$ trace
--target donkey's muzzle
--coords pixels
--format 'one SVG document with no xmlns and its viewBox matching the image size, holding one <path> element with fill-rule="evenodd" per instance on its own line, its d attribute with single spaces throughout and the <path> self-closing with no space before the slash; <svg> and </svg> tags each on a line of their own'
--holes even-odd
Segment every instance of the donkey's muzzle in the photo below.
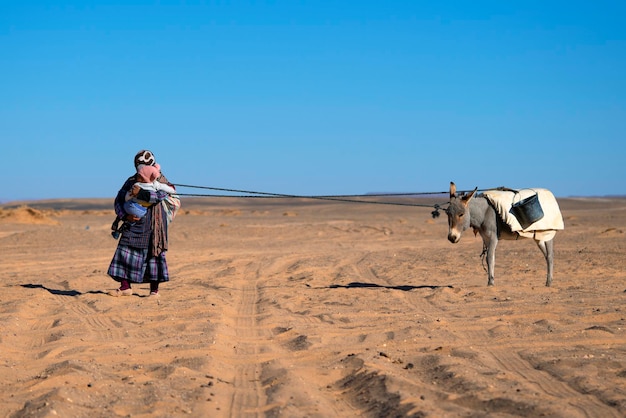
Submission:
<svg viewBox="0 0 626 418">
<path fill-rule="evenodd" d="M 460 235 L 453 234 L 449 234 L 448 236 L 448 240 L 452 243 L 458 243 L 460 239 Z"/>
</svg>

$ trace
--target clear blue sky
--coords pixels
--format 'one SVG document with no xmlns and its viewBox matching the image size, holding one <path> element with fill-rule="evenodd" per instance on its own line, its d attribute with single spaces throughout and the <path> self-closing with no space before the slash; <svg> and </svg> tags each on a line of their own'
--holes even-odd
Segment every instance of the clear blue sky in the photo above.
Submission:
<svg viewBox="0 0 626 418">
<path fill-rule="evenodd" d="M 372 192 L 446 191 L 451 180 L 461 189 L 494 187 L 548 187 L 559 197 L 626 194 L 626 3 L 622 1 L 330 1 L 285 0 L 263 1 L 18 1 L 0 0 L 0 201 L 55 198 L 112 197 L 133 170 L 132 158 L 139 149 L 152 149 L 167 176 L 175 183 L 296 194 L 356 194 Z"/>
</svg>

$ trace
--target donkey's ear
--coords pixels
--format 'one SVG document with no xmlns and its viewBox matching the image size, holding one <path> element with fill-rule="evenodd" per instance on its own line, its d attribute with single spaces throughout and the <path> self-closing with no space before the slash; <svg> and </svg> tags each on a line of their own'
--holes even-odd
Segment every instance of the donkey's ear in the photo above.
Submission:
<svg viewBox="0 0 626 418">
<path fill-rule="evenodd" d="M 454 182 L 450 182 L 450 198 L 452 198 L 456 197 L 456 186 Z"/>
<path fill-rule="evenodd" d="M 466 203 L 468 203 L 474 196 L 477 191 L 477 186 L 474 190 L 467 194 L 462 197 L 462 200 Z"/>
</svg>

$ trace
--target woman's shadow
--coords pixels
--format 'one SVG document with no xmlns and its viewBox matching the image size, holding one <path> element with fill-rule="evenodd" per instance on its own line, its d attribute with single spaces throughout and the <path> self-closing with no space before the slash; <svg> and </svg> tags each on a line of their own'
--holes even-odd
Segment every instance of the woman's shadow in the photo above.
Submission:
<svg viewBox="0 0 626 418">
<path fill-rule="evenodd" d="M 90 291 L 85 293 L 75 290 L 69 290 L 51 289 L 44 286 L 40 284 L 22 284 L 21 287 L 31 289 L 41 289 L 45 290 L 54 295 L 76 297 L 85 294 L 106 294 L 102 291 Z"/>
</svg>

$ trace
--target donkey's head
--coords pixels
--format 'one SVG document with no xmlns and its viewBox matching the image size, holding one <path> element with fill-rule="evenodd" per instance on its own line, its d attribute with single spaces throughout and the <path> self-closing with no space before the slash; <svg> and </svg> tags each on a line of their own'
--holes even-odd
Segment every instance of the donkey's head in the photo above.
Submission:
<svg viewBox="0 0 626 418">
<path fill-rule="evenodd" d="M 477 188 L 471 192 L 458 197 L 456 191 L 456 186 L 452 181 L 450 184 L 450 200 L 449 205 L 446 211 L 448 218 L 449 227 L 448 240 L 453 243 L 458 243 L 463 232 L 470 227 L 470 214 L 469 205 L 470 201 L 474 196 L 477 190 Z"/>
</svg>

